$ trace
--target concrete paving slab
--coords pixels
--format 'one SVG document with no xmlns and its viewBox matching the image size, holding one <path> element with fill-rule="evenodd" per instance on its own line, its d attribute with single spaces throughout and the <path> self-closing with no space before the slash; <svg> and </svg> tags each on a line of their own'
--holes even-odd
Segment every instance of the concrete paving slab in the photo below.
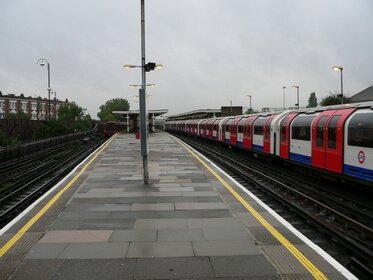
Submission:
<svg viewBox="0 0 373 280">
<path fill-rule="evenodd" d="M 131 242 L 128 251 L 127 258 L 144 258 L 165 257 L 181 257 L 194 256 L 192 244 L 191 242 Z"/>
<path fill-rule="evenodd" d="M 196 256 L 221 256 L 242 255 L 258 255 L 262 254 L 258 248 L 254 245 L 252 241 L 246 240 L 221 240 L 217 241 L 192 241 L 194 251 Z"/>
<path fill-rule="evenodd" d="M 135 229 L 162 229 L 181 228 L 187 228 L 188 226 L 187 219 L 137 219 L 134 226 Z"/>
<path fill-rule="evenodd" d="M 235 227 L 239 227 L 241 226 L 238 221 L 234 218 L 230 217 L 225 217 L 227 218 L 204 218 L 196 219 L 194 218 L 188 219 L 188 224 L 190 228 L 214 228 L 229 227 L 227 228 Z"/>
<path fill-rule="evenodd" d="M 178 258 L 167 258 L 145 259 L 140 259 L 137 261 L 136 270 L 134 275 L 135 279 L 206 279 L 213 278 L 214 274 L 210 261 L 207 257 L 180 257 Z"/>
<path fill-rule="evenodd" d="M 58 259 L 111 259 L 118 258 L 123 259 L 126 255 L 129 244 L 129 242 L 114 242 L 112 243 L 74 243 L 68 244 L 61 254 L 59 255 Z"/>
<path fill-rule="evenodd" d="M 63 250 L 67 247 L 68 243 L 50 244 L 46 244 L 38 243 L 33 247 L 25 257 L 27 259 L 56 259 L 62 254 Z"/>
<path fill-rule="evenodd" d="M 53 277 L 53 280 L 86 280 L 101 279 L 99 280 L 108 279 L 133 279 L 136 264 L 136 260 L 130 259 L 81 259 L 77 260 L 65 260 L 59 268 Z"/>
<path fill-rule="evenodd" d="M 156 241 L 157 237 L 157 230 L 153 229 L 143 230 L 139 229 L 137 230 L 129 229 L 127 230 L 114 230 L 110 238 L 110 242 L 121 242 L 128 241 L 126 242 L 143 241 Z"/>
<path fill-rule="evenodd" d="M 158 230 L 157 240 L 160 241 L 190 241 L 201 240 L 205 240 L 205 238 L 203 233 L 201 229 L 162 229 Z"/>
<path fill-rule="evenodd" d="M 25 260 L 18 268 L 16 272 L 12 275 L 11 279 L 14 280 L 46 280 L 53 279 L 53 276 L 57 274 L 58 269 L 62 266 L 65 260 L 48 259 L 38 260 L 37 259 L 33 260 Z M 67 279 L 69 278 L 64 278 Z"/>
<path fill-rule="evenodd" d="M 175 209 L 178 210 L 196 210 L 201 209 L 199 210 L 206 209 L 228 209 L 229 207 L 225 203 L 221 202 L 191 202 L 185 203 L 177 202 L 179 203 L 175 203 Z"/>
<path fill-rule="evenodd" d="M 59 230 L 55 231 L 51 231 L 47 232 L 44 236 L 38 243 L 73 243 L 78 242 L 76 243 L 87 242 L 107 242 L 112 233 L 112 230 Z"/>
<path fill-rule="evenodd" d="M 132 211 L 171 211 L 175 210 L 175 207 L 173 203 L 133 203 L 130 209 Z"/>
<path fill-rule="evenodd" d="M 235 277 L 244 277 L 247 279 L 269 279 L 267 280 L 281 279 L 276 271 L 273 267 L 264 256 L 260 255 L 251 255 L 249 256 L 245 255 L 240 256 L 233 256 L 211 257 L 211 261 L 216 277 L 230 277 L 235 279 Z"/>
<path fill-rule="evenodd" d="M 251 239 L 251 236 L 247 230 L 243 227 L 238 227 L 234 228 L 206 228 L 202 229 L 203 234 L 206 240 L 240 240 Z"/>
</svg>

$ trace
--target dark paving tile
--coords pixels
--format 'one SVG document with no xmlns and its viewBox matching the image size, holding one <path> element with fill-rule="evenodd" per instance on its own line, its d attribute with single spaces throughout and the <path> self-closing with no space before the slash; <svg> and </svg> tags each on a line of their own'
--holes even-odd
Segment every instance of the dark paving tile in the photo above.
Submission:
<svg viewBox="0 0 373 280">
<path fill-rule="evenodd" d="M 13 280 L 47 280 L 52 279 L 53 276 L 62 265 L 64 262 L 64 260 L 52 260 L 46 259 L 48 260 L 25 260 L 17 269 L 14 273 L 11 278 Z"/>
<path fill-rule="evenodd" d="M 60 259 L 103 259 L 120 258 L 124 258 L 127 252 L 129 244 L 128 242 L 116 242 L 114 243 L 75 243 L 69 244 L 59 256 Z"/>
<path fill-rule="evenodd" d="M 264 256 L 260 255 L 255 255 L 251 256 L 230 256 L 214 257 L 210 257 L 213 268 L 217 277 L 246 277 L 252 279 L 258 279 L 255 277 L 266 277 L 266 279 L 281 279 L 273 267 Z"/>
<path fill-rule="evenodd" d="M 231 217 L 229 210 L 223 209 L 224 210 L 220 209 L 216 210 L 203 210 L 171 211 L 151 211 L 129 212 L 130 213 L 122 212 L 112 212 L 110 216 L 111 219 L 150 219 L 173 218 L 220 218 Z"/>
<path fill-rule="evenodd" d="M 124 220 L 118 219 L 108 219 L 106 220 L 87 220 L 82 223 L 78 228 L 78 229 L 83 230 L 90 229 L 94 230 L 95 229 L 99 229 L 103 230 L 106 229 L 110 230 L 121 229 L 130 229 L 134 227 L 135 221 L 134 219 L 122 219 Z"/>
<path fill-rule="evenodd" d="M 213 277 L 213 272 L 212 267 L 208 258 L 206 257 L 188 257 L 186 258 L 183 257 L 179 258 L 167 258 L 145 259 L 138 259 L 135 274 L 135 279 L 197 279 L 204 278 Z"/>
<path fill-rule="evenodd" d="M 124 279 L 133 279 L 134 272 L 135 268 L 136 260 L 126 259 L 98 259 L 94 260 L 66 260 L 51 280 L 83 280 Z M 28 277 L 23 279 L 29 279 Z"/>
</svg>

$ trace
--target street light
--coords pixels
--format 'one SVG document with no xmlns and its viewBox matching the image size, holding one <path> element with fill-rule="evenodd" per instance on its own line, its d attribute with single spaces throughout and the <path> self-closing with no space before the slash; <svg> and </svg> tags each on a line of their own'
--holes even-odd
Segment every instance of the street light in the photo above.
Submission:
<svg viewBox="0 0 373 280">
<path fill-rule="evenodd" d="M 126 64 L 123 66 L 125 69 L 136 68 L 141 68 L 142 72 L 142 85 L 139 91 L 139 99 L 140 123 L 141 145 L 141 154 L 143 157 L 144 181 L 144 184 L 147 185 L 149 177 L 148 170 L 148 160 L 147 153 L 148 155 L 147 136 L 147 119 L 146 96 L 146 73 L 157 68 L 161 68 L 164 66 L 153 62 L 145 63 L 145 9 L 144 4 L 145 0 L 141 0 L 141 66 Z"/>
<path fill-rule="evenodd" d="M 50 121 L 50 96 L 51 92 L 50 79 L 50 64 L 47 59 L 43 58 L 41 58 L 37 60 L 37 64 L 38 64 L 43 67 L 43 66 L 47 65 L 48 83 L 48 118 Z"/>
<path fill-rule="evenodd" d="M 336 71 L 340 71 L 341 75 L 341 93 L 340 95 L 341 99 L 341 103 L 342 105 L 344 101 L 343 98 L 344 94 L 343 96 L 343 67 L 339 66 L 334 66 L 332 69 Z"/>
<path fill-rule="evenodd" d="M 146 66 L 144 67 L 146 72 L 148 72 L 155 69 L 162 69 L 163 67 L 163 65 L 161 64 L 156 64 L 152 62 L 150 62 L 144 65 Z M 125 64 L 124 66 L 123 64 L 124 69 L 138 68 L 142 68 L 142 66 L 133 65 L 129 64 Z"/>
<path fill-rule="evenodd" d="M 230 116 L 232 116 L 232 101 L 231 100 L 227 101 L 230 102 Z"/>
<path fill-rule="evenodd" d="M 249 108 L 251 114 L 252 112 L 252 103 L 251 105 L 252 96 L 251 95 L 247 95 L 245 96 L 249 97 L 249 101 L 250 107 Z"/>
<path fill-rule="evenodd" d="M 283 91 L 283 109 L 285 110 L 286 109 L 285 104 L 285 91 L 286 87 L 284 86 L 282 87 Z"/>
<path fill-rule="evenodd" d="M 136 84 L 132 84 L 128 86 L 132 88 L 138 87 L 142 87 L 142 85 Z M 156 85 L 154 84 L 146 84 L 147 87 L 153 87 Z"/>
<path fill-rule="evenodd" d="M 295 85 L 291 87 L 298 89 L 297 90 L 297 104 L 294 105 L 296 105 L 298 110 L 299 110 L 299 86 L 297 85 Z"/>
</svg>

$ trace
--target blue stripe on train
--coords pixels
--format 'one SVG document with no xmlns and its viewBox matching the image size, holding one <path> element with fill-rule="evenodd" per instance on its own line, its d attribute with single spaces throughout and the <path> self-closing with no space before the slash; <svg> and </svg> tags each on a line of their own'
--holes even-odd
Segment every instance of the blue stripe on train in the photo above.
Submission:
<svg viewBox="0 0 373 280">
<path fill-rule="evenodd" d="M 257 145 L 253 144 L 252 148 L 253 146 L 253 150 L 261 152 L 263 152 L 263 146 L 259 145 Z"/>
<path fill-rule="evenodd" d="M 373 181 L 373 170 L 368 169 L 350 165 L 344 164 L 344 174 L 364 180 L 371 181 Z"/>
<path fill-rule="evenodd" d="M 311 157 L 306 155 L 298 154 L 294 153 L 290 153 L 290 159 L 298 162 L 310 165 L 311 163 Z"/>
</svg>

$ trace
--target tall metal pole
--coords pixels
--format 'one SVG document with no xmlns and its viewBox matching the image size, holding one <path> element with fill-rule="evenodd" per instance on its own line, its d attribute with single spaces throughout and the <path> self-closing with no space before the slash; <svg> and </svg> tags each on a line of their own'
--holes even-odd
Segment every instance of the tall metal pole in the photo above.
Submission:
<svg viewBox="0 0 373 280">
<path fill-rule="evenodd" d="M 47 62 L 47 66 L 48 78 L 48 117 L 49 121 L 51 118 L 51 114 L 50 110 L 51 106 L 50 97 L 51 92 L 50 79 L 50 64 L 51 63 Z"/>
<path fill-rule="evenodd" d="M 282 87 L 283 91 L 283 109 L 285 110 L 286 109 L 285 106 L 285 91 L 286 87 L 284 86 Z"/>
<path fill-rule="evenodd" d="M 148 160 L 147 156 L 148 152 L 147 141 L 147 119 L 146 96 L 146 82 L 145 59 L 145 15 L 144 0 L 141 0 L 141 58 L 142 80 L 142 87 L 139 91 L 140 111 L 140 123 L 141 145 L 141 154 L 143 157 L 144 180 L 144 184 L 148 184 L 149 175 L 148 174 Z"/>
<path fill-rule="evenodd" d="M 343 69 L 341 66 L 340 70 L 341 76 L 341 100 L 342 98 L 341 103 L 342 104 L 344 104 L 344 100 L 343 89 Z"/>
</svg>

